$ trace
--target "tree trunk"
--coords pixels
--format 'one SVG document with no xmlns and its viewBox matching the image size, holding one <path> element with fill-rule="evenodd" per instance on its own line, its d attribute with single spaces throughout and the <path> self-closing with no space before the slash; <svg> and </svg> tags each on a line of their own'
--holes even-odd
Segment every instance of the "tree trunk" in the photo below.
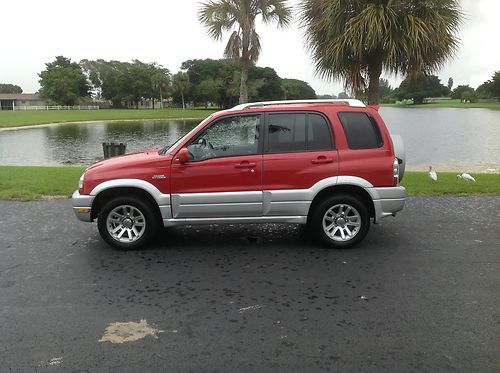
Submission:
<svg viewBox="0 0 500 373">
<path fill-rule="evenodd" d="M 240 87 L 240 95 L 239 102 L 240 104 L 247 103 L 248 101 L 248 89 L 247 85 L 248 77 L 249 64 L 247 61 L 243 61 L 242 64 L 241 78 Z"/>
<path fill-rule="evenodd" d="M 185 105 L 184 96 L 183 92 L 181 92 L 182 106 L 183 110 L 185 110 Z"/>
<path fill-rule="evenodd" d="M 245 23 L 242 25 L 241 46 L 241 71 L 240 94 L 239 103 L 243 104 L 248 102 L 248 88 L 247 84 L 248 80 L 248 73 L 249 67 L 251 62 L 249 48 L 250 50 L 250 36 L 252 28 L 250 23 Z"/>
<path fill-rule="evenodd" d="M 163 103 L 162 94 L 162 90 L 161 86 L 159 87 L 160 93 L 160 109 L 163 109 Z"/>
<path fill-rule="evenodd" d="M 368 96 L 368 105 L 378 105 L 380 98 L 380 78 L 382 70 L 382 63 L 378 61 L 370 64 L 368 70 L 369 79 Z"/>
</svg>

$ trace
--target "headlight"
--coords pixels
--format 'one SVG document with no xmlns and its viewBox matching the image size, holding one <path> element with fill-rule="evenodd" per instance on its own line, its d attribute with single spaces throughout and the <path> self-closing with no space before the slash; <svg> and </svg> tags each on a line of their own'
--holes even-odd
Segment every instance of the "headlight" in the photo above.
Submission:
<svg viewBox="0 0 500 373">
<path fill-rule="evenodd" d="M 79 180 L 78 187 L 79 191 L 82 191 L 84 186 L 84 175 L 86 174 L 82 174 Z"/>
</svg>

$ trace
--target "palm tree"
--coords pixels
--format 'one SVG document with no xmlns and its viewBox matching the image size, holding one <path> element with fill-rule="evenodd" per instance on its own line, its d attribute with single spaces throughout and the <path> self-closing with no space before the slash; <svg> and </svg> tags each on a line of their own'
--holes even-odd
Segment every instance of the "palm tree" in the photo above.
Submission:
<svg viewBox="0 0 500 373">
<path fill-rule="evenodd" d="M 276 22 L 279 27 L 287 27 L 291 20 L 291 9 L 287 7 L 284 0 L 209 0 L 201 4 L 199 15 L 199 20 L 207 29 L 210 36 L 217 40 L 222 39 L 224 31 L 232 31 L 224 52 L 225 57 L 240 61 L 241 67 L 240 96 L 239 103 L 248 103 L 248 71 L 251 64 L 257 62 L 261 49 L 260 38 L 256 31 L 256 19 L 259 14 L 265 23 Z"/>
<path fill-rule="evenodd" d="M 316 71 L 322 77 L 332 79 L 344 79 L 345 88 L 355 92 L 364 89 L 368 86 L 368 104 L 379 104 L 379 79 L 383 71 L 396 75 L 400 74 L 415 78 L 438 70 L 457 49 L 459 44 L 456 34 L 462 24 L 463 16 L 458 0 L 302 0 L 300 8 L 300 16 L 309 48 L 316 63 Z"/>
<path fill-rule="evenodd" d="M 173 76 L 173 87 L 176 92 L 181 95 L 182 107 L 184 111 L 185 109 L 185 95 L 189 89 L 191 85 L 189 79 L 189 75 L 185 72 L 180 71 Z"/>
<path fill-rule="evenodd" d="M 159 90 L 159 98 L 161 107 L 163 110 L 163 92 L 168 88 L 170 81 L 170 72 L 166 69 L 159 67 L 156 73 L 152 76 L 151 81 L 153 90 Z M 153 100 L 153 110 L 154 108 L 154 98 Z"/>
</svg>

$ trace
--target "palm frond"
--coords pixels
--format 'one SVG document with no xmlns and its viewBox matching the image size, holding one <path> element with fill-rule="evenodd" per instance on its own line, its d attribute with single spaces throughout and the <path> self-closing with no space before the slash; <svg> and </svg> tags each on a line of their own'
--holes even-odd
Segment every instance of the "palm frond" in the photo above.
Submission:
<svg viewBox="0 0 500 373">
<path fill-rule="evenodd" d="M 250 61 L 255 63 L 258 59 L 260 55 L 261 49 L 260 37 L 255 30 L 253 30 L 250 36 L 250 40 L 249 57 Z"/>
<path fill-rule="evenodd" d="M 206 28 L 211 37 L 217 40 L 221 39 L 224 31 L 231 30 L 234 25 L 238 21 L 236 16 L 238 12 L 233 1 L 229 0 L 211 0 L 202 3 L 198 15 L 199 20 Z"/>
<path fill-rule="evenodd" d="M 258 13 L 262 16 L 263 21 L 267 24 L 275 22 L 277 23 L 278 27 L 285 27 L 289 26 L 292 20 L 292 11 L 290 7 L 286 5 L 286 1 L 282 0 L 254 0 L 256 9 Z"/>
<path fill-rule="evenodd" d="M 229 39 L 224 51 L 224 57 L 230 59 L 239 60 L 239 59 L 241 55 L 241 44 L 242 42 L 240 34 L 238 31 L 233 31 Z"/>
<path fill-rule="evenodd" d="M 355 90 L 360 88 L 366 81 L 370 71 L 379 71 L 374 66 L 380 66 L 387 72 L 395 74 L 409 74 L 428 73 L 439 69 L 456 51 L 459 46 L 458 32 L 464 19 L 459 0 L 303 0 L 299 7 L 300 24 L 304 31 L 307 46 L 315 61 L 316 72 L 319 76 L 331 79 L 344 79 L 346 86 Z"/>
</svg>

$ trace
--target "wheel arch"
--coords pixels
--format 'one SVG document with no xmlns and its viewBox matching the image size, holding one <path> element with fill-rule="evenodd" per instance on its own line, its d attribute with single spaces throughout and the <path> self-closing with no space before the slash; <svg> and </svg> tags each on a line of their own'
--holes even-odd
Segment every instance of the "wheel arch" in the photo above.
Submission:
<svg viewBox="0 0 500 373">
<path fill-rule="evenodd" d="M 370 217 L 375 217 L 375 209 L 373 201 L 369 193 L 362 187 L 357 185 L 343 184 L 326 187 L 318 193 L 314 197 L 310 206 L 308 214 L 308 224 L 311 218 L 312 213 L 318 204 L 326 198 L 336 195 L 341 194 L 346 194 L 351 195 L 360 199 L 366 206 L 368 210 Z"/>
<path fill-rule="evenodd" d="M 158 203 L 154 197 L 147 191 L 141 188 L 137 187 L 118 186 L 115 187 L 104 189 L 97 194 L 93 201 L 91 211 L 91 218 L 92 220 L 96 219 L 99 213 L 105 204 L 109 201 L 115 198 L 120 197 L 135 197 L 149 204 L 153 209 L 157 215 L 160 220 L 161 218 L 161 214 Z"/>
</svg>

